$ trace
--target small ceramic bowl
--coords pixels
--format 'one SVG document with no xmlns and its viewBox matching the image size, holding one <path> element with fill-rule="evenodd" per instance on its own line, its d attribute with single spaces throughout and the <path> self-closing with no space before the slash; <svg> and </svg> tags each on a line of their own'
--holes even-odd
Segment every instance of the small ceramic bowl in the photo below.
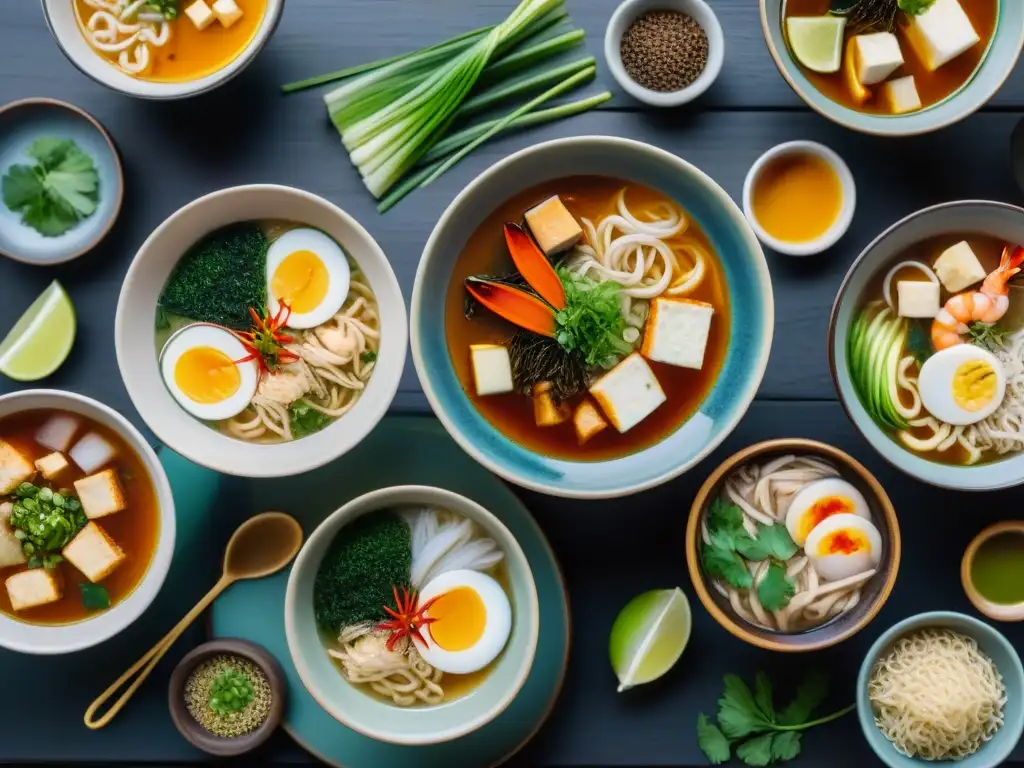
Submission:
<svg viewBox="0 0 1024 768">
<path fill-rule="evenodd" d="M 809 141 L 792 141 L 775 146 L 763 154 L 753 165 L 746 176 L 743 189 L 743 208 L 748 221 L 762 243 L 780 253 L 792 256 L 805 256 L 818 254 L 833 246 L 847 231 L 852 221 L 856 207 L 856 187 L 853 176 L 848 166 L 836 152 L 821 144 Z M 780 158 L 800 155 L 813 155 L 825 161 L 838 176 L 842 189 L 842 204 L 837 218 L 825 233 L 813 241 L 796 243 L 779 240 L 767 232 L 758 221 L 753 208 L 754 186 L 768 164 Z"/>
<path fill-rule="evenodd" d="M 872 706 L 868 696 L 868 682 L 875 664 L 899 638 L 917 630 L 932 628 L 944 628 L 973 638 L 984 653 L 994 662 L 1006 686 L 1007 700 L 1004 710 L 1004 723 L 991 739 L 972 755 L 948 764 L 963 768 L 994 768 L 1003 765 L 1014 749 L 1024 730 L 1024 668 L 1015 648 L 1000 632 L 981 621 L 963 614 L 952 612 L 929 612 L 915 615 L 892 626 L 879 637 L 869 650 L 860 666 L 856 690 L 858 719 L 867 742 L 880 760 L 890 768 L 920 768 L 942 764 L 909 757 L 899 752 L 875 724 Z"/>
<path fill-rule="evenodd" d="M 81 32 L 76 15 L 75 3 L 68 0 L 41 0 L 46 23 L 60 50 L 77 69 L 96 82 L 127 95 L 154 100 L 170 100 L 191 97 L 211 90 L 229 81 L 245 69 L 268 42 L 281 18 L 285 0 L 267 0 L 264 15 L 247 45 L 235 58 L 218 70 L 202 77 L 180 82 L 158 82 L 133 77 L 122 71 L 92 48 Z M 174 23 L 192 24 L 182 12 Z M 188 3 L 182 0 L 182 9 Z"/>
<path fill-rule="evenodd" d="M 172 720 L 179 731 L 192 745 L 209 754 L 224 757 L 240 755 L 252 751 L 266 741 L 280 723 L 283 715 L 287 688 L 286 678 L 277 660 L 262 647 L 247 641 L 238 639 L 218 639 L 198 646 L 186 655 L 178 664 L 171 675 L 168 692 L 168 702 Z M 185 698 L 185 688 L 194 670 L 201 664 L 218 656 L 233 656 L 249 660 L 265 674 L 271 689 L 271 701 L 268 715 L 256 729 L 244 735 L 232 738 L 214 735 L 199 723 L 188 710 Z"/>
<path fill-rule="evenodd" d="M 1024 601 L 1016 604 L 1003 604 L 995 603 L 982 596 L 973 584 L 972 573 L 975 556 L 982 545 L 995 536 L 1005 534 L 1016 534 L 1024 542 L 1024 520 L 1000 522 L 989 526 L 980 532 L 971 542 L 966 550 L 961 562 L 961 582 L 967 596 L 976 609 L 990 619 L 1009 622 L 1024 621 Z"/>
<path fill-rule="evenodd" d="M 659 107 L 674 107 L 688 103 L 703 94 L 719 76 L 724 60 L 725 38 L 717 17 L 710 5 L 702 0 L 624 0 L 613 13 L 606 29 L 604 44 L 605 59 L 611 72 L 618 83 L 628 94 L 649 105 Z M 680 90 L 669 92 L 654 91 L 639 84 L 627 72 L 621 59 L 621 43 L 624 33 L 637 18 L 651 11 L 677 11 L 693 18 L 705 31 L 708 41 L 708 59 L 702 72 L 691 84 Z"/>
<path fill-rule="evenodd" d="M 501 160 L 472 181 L 445 210 L 426 243 L 413 286 L 411 317 L 411 346 L 418 377 L 433 410 L 453 438 L 477 461 L 506 480 L 539 492 L 575 498 L 611 498 L 635 493 L 658 485 L 691 469 L 731 433 L 753 400 L 767 365 L 774 325 L 774 309 L 771 280 L 762 248 L 738 206 L 715 181 L 686 161 L 659 148 L 627 139 L 604 136 L 581 136 L 537 144 Z M 552 458 L 527 449 L 499 432 L 476 410 L 455 373 L 445 335 L 445 303 L 453 268 L 471 235 L 487 215 L 519 192 L 552 180 L 579 175 L 599 175 L 629 180 L 659 190 L 677 202 L 707 235 L 720 259 L 732 317 L 726 357 L 715 383 L 695 414 L 659 443 L 630 455 L 606 461 L 572 461 Z"/>
<path fill-rule="evenodd" d="M 140 458 L 152 482 L 159 509 L 160 524 L 156 547 L 147 570 L 141 581 L 130 594 L 111 608 L 81 621 L 60 625 L 29 624 L 0 613 L 0 647 L 19 652 L 44 655 L 69 653 L 94 646 L 120 633 L 140 617 L 159 593 L 171 565 L 176 533 L 174 500 L 165 470 L 145 438 L 124 416 L 98 401 L 74 393 L 56 390 L 37 389 L 20 391 L 0 396 L 0 418 L 34 409 L 55 409 L 83 415 L 112 430 L 122 438 Z"/>
<path fill-rule="evenodd" d="M 375 740 L 411 746 L 442 743 L 470 734 L 500 715 L 514 699 L 530 674 L 539 638 L 539 603 L 535 584 L 528 560 L 512 534 L 496 516 L 470 499 L 444 489 L 422 486 L 397 486 L 368 493 L 349 502 L 326 518 L 307 539 L 290 572 L 285 599 L 285 627 L 289 651 L 303 684 L 321 707 L 343 725 Z M 378 510 L 408 506 L 419 507 L 428 506 L 450 510 L 476 521 L 504 552 L 511 592 L 512 630 L 506 646 L 483 681 L 470 694 L 438 706 L 401 708 L 375 697 L 345 681 L 322 641 L 313 612 L 313 585 L 323 557 L 340 530 L 360 516 Z"/>
<path fill-rule="evenodd" d="M 990 490 L 1017 486 L 1024 483 L 1024 453 L 1017 453 L 998 461 L 970 466 L 955 466 L 928 460 L 908 450 L 875 422 L 864 407 L 854 387 L 847 360 L 848 335 L 865 291 L 882 269 L 894 263 L 894 259 L 914 244 L 945 233 L 974 233 L 991 236 L 1009 243 L 1024 243 L 1024 209 L 1006 203 L 983 201 L 957 201 L 933 206 L 909 215 L 888 228 L 866 247 L 851 266 L 839 290 L 832 309 L 828 341 L 831 374 L 840 399 L 850 419 L 874 448 L 895 467 L 918 479 L 936 486 L 958 490 Z"/>
<path fill-rule="evenodd" d="M 6 175 L 11 166 L 18 164 L 33 166 L 37 161 L 26 153 L 35 140 L 44 137 L 73 140 L 81 150 L 92 159 L 99 177 L 99 203 L 94 213 L 59 237 L 45 237 L 21 222 L 22 216 L 0 204 L 0 254 L 29 264 L 50 265 L 66 262 L 84 254 L 97 245 L 111 229 L 120 211 L 124 188 L 123 172 L 118 152 L 109 134 L 95 118 L 71 104 L 51 99 L 35 98 L 12 102 L 0 107 L 0 176 Z"/>
<path fill-rule="evenodd" d="M 902 115 L 884 115 L 859 112 L 834 101 L 817 89 L 793 58 L 787 45 L 783 21 L 783 10 L 786 0 L 759 0 L 763 33 L 772 57 L 784 79 L 808 106 L 832 121 L 856 131 L 883 136 L 908 136 L 936 131 L 960 121 L 985 105 L 1003 85 L 1013 71 L 1024 45 L 1024 4 L 1013 0 L 1002 0 L 999 4 L 997 25 L 984 58 L 972 77 L 958 90 L 942 101 L 928 108 Z"/>
<path fill-rule="evenodd" d="M 755 444 L 734 454 L 715 469 L 699 490 L 691 507 L 686 533 L 686 559 L 692 582 L 701 601 L 715 620 L 735 637 L 765 650 L 800 653 L 823 649 L 850 638 L 872 621 L 889 597 L 897 577 L 901 556 L 901 537 L 896 513 L 884 489 L 867 469 L 848 454 L 827 444 L 800 438 L 784 438 Z M 859 489 L 868 502 L 874 523 L 881 534 L 883 545 L 882 558 L 876 574 L 863 585 L 861 600 L 856 606 L 820 626 L 797 633 L 784 633 L 763 628 L 741 619 L 721 594 L 711 586 L 700 557 L 701 523 L 711 502 L 719 496 L 725 481 L 733 472 L 754 461 L 762 462 L 785 455 L 808 455 L 828 462 L 837 468 L 841 477 Z"/>
<path fill-rule="evenodd" d="M 223 189 L 198 199 L 178 210 L 154 231 L 139 249 L 124 279 L 115 316 L 115 343 L 119 368 L 129 394 L 143 419 L 162 442 L 191 461 L 219 472 L 246 477 L 278 477 L 300 474 L 328 463 L 356 446 L 384 416 L 397 390 L 405 362 L 408 340 L 407 316 L 401 290 L 387 258 L 371 235 L 354 218 L 321 197 L 294 188 L 272 185 L 253 185 Z M 187 414 L 170 394 L 160 372 L 154 334 L 157 302 L 166 282 L 182 255 L 206 234 L 230 224 L 261 219 L 290 220 L 322 230 L 338 242 L 361 269 L 377 298 L 381 327 L 381 344 L 374 372 L 354 407 L 320 432 L 287 443 L 261 444 L 241 441 L 217 431 Z"/>
</svg>

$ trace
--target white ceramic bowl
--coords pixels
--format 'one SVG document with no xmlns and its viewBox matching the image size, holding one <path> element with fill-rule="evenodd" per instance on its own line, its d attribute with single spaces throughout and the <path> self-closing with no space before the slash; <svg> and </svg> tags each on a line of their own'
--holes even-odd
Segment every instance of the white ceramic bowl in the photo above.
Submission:
<svg viewBox="0 0 1024 768">
<path fill-rule="evenodd" d="M 848 166 L 838 154 L 829 148 L 816 142 L 799 140 L 780 144 L 765 152 L 753 165 L 746 176 L 743 189 L 743 207 L 746 218 L 762 243 L 780 253 L 792 256 L 806 256 L 818 254 L 833 246 L 847 231 L 853 219 L 856 207 L 856 187 L 853 176 Z M 768 163 L 780 157 L 801 154 L 815 155 L 827 162 L 838 176 L 842 189 L 842 206 L 834 223 L 822 236 L 813 241 L 796 243 L 779 240 L 771 235 L 760 225 L 754 213 L 752 201 L 754 185 Z"/>
<path fill-rule="evenodd" d="M 617 82 L 630 95 L 647 104 L 659 107 L 671 107 L 683 105 L 695 99 L 706 91 L 719 75 L 724 61 L 725 39 L 719 20 L 709 4 L 701 0 L 624 0 L 613 13 L 606 29 L 604 48 L 606 62 Z M 630 77 L 626 71 L 621 58 L 621 41 L 624 34 L 634 20 L 646 12 L 659 11 L 677 11 L 692 17 L 704 30 L 708 39 L 708 60 L 704 69 L 695 81 L 683 89 L 670 92 L 655 91 L 642 86 Z"/>
<path fill-rule="evenodd" d="M 494 514 L 470 499 L 443 489 L 425 486 L 398 486 L 374 491 L 354 499 L 327 517 L 307 539 L 290 572 L 285 599 L 285 625 L 289 652 L 305 688 L 326 712 L 349 728 L 380 741 L 411 746 L 443 743 L 470 734 L 498 717 L 515 698 L 530 674 L 537 647 L 540 627 L 539 604 L 534 578 L 525 554 L 509 530 Z M 480 685 L 467 695 L 435 707 L 399 708 L 373 696 L 346 681 L 322 644 L 316 624 L 313 607 L 313 585 L 323 557 L 339 531 L 363 514 L 401 506 L 445 508 L 474 520 L 497 543 L 505 555 L 513 617 L 511 634 L 502 652 Z"/>
<path fill-rule="evenodd" d="M 64 625 L 34 625 L 15 620 L 0 613 L 0 647 L 19 652 L 48 655 L 69 653 L 96 645 L 121 632 L 136 620 L 150 605 L 160 590 L 171 564 L 176 532 L 174 503 L 168 478 L 155 453 L 138 430 L 123 416 L 100 402 L 71 392 L 41 389 L 20 391 L 0 396 L 0 418 L 32 409 L 58 409 L 83 415 L 109 428 L 122 437 L 141 459 L 152 481 L 159 509 L 160 526 L 156 550 L 141 583 L 125 598 L 110 609 L 78 622 Z"/>
<path fill-rule="evenodd" d="M 267 0 L 264 16 L 246 48 L 234 59 L 220 69 L 204 77 L 184 82 L 153 82 L 135 78 L 125 74 L 96 52 L 81 33 L 75 13 L 73 0 L 41 0 L 46 23 L 58 46 L 71 63 L 84 74 L 102 85 L 131 96 L 159 100 L 170 100 L 190 97 L 211 90 L 235 77 L 254 59 L 272 35 L 282 15 L 285 0 Z M 181 13 L 178 23 L 192 23 Z M 181 5 L 182 11 L 188 2 L 182 0 Z"/>
<path fill-rule="evenodd" d="M 355 219 L 325 199 L 305 191 L 277 185 L 251 185 L 225 189 L 203 196 L 175 212 L 148 237 L 134 258 L 122 286 L 115 319 L 115 343 L 120 373 L 136 409 L 160 440 L 195 463 L 220 472 L 247 477 L 278 477 L 300 474 L 326 464 L 356 446 L 383 417 L 395 395 L 404 367 L 408 342 L 407 314 L 400 287 L 386 256 L 369 233 Z M 378 300 L 381 325 L 381 343 L 375 370 L 354 408 L 318 433 L 285 444 L 257 444 L 235 439 L 213 429 L 186 413 L 168 392 L 160 373 L 154 335 L 156 303 L 173 268 L 185 252 L 206 234 L 230 224 L 257 219 L 291 220 L 323 231 L 336 240 L 361 268 Z"/>
</svg>

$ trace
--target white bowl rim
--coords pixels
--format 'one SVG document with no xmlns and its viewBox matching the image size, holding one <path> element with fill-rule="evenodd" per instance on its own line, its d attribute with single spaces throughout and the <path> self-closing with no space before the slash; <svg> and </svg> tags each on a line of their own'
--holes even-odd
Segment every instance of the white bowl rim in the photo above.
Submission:
<svg viewBox="0 0 1024 768">
<path fill-rule="evenodd" d="M 846 234 L 853 220 L 857 200 L 855 180 L 849 167 L 839 154 L 827 146 L 818 142 L 806 140 L 795 140 L 779 144 L 765 151 L 750 168 L 745 178 L 742 195 L 744 213 L 759 239 L 770 248 L 785 255 L 800 257 L 820 254 L 834 245 Z M 839 214 L 828 230 L 815 240 L 797 243 L 779 240 L 766 231 L 758 221 L 753 208 L 753 186 L 768 163 L 780 157 L 799 154 L 811 154 L 824 160 L 838 176 L 842 189 L 843 198 Z"/>
<path fill-rule="evenodd" d="M 530 563 L 514 535 L 495 514 L 477 502 L 461 494 L 441 487 L 411 484 L 385 487 L 357 496 L 325 517 L 306 539 L 289 573 L 285 598 L 284 613 L 286 637 L 290 655 L 305 688 L 322 709 L 347 727 L 365 736 L 388 743 L 412 746 L 420 746 L 447 742 L 472 733 L 498 717 L 516 697 L 531 673 L 539 641 L 540 623 L 539 599 Z M 523 564 L 527 576 L 527 606 L 515 606 L 515 615 L 533 627 L 527 646 L 527 654 L 513 683 L 503 697 L 489 710 L 459 725 L 423 738 L 410 737 L 376 729 L 351 721 L 321 699 L 311 672 L 295 649 L 299 646 L 294 607 L 297 597 L 297 580 L 294 575 L 304 563 L 311 543 L 327 534 L 329 528 L 335 536 L 345 526 L 335 527 L 337 519 L 349 515 L 354 508 L 365 508 L 359 515 L 387 509 L 392 498 L 407 496 L 426 497 L 432 503 L 446 504 L 457 512 L 461 508 L 469 507 L 505 535 L 514 558 Z"/>
<path fill-rule="evenodd" d="M 680 106 L 694 100 L 707 91 L 720 74 L 724 61 L 725 37 L 717 15 L 705 0 L 623 0 L 613 13 L 606 28 L 604 43 L 604 52 L 606 63 L 617 83 L 631 96 L 651 106 L 662 107 Z M 622 64 L 620 51 L 621 39 L 627 27 L 626 20 L 631 21 L 647 10 L 680 10 L 695 19 L 705 31 L 709 45 L 708 59 L 702 72 L 691 84 L 677 91 L 659 92 L 644 87 L 630 77 Z"/>
<path fill-rule="evenodd" d="M 298 475 L 325 465 L 356 447 L 384 417 L 398 391 L 408 349 L 408 317 L 404 298 L 390 262 L 372 235 L 352 216 L 325 198 L 298 188 L 273 184 L 251 184 L 223 188 L 197 198 L 172 213 L 150 234 L 136 252 L 122 282 L 114 323 L 115 349 L 121 379 L 140 416 L 163 444 L 197 464 L 221 473 L 248 478 L 272 478 Z M 153 248 L 153 243 L 182 218 L 214 199 L 241 193 L 275 193 L 294 197 L 319 207 L 351 229 L 384 273 L 384 282 L 372 285 L 379 305 L 396 314 L 387 335 L 389 352 L 380 354 L 369 384 L 379 392 L 375 408 L 364 393 L 352 409 L 316 434 L 284 443 L 262 444 L 250 443 L 223 435 L 201 423 L 179 407 L 174 413 L 156 413 L 154 405 L 148 403 L 136 374 L 125 375 L 136 368 L 126 335 L 130 320 L 125 304 L 125 297 L 144 268 L 140 254 Z M 200 459 L 183 435 L 172 433 L 166 421 L 176 416 L 202 427 L 203 437 L 225 446 L 225 452 L 208 451 Z M 342 424 L 348 435 L 334 442 L 335 447 L 315 455 L 303 448 L 304 442 L 331 433 L 338 435 Z M 241 462 L 236 458 L 239 451 L 258 454 L 259 461 Z M 350 244 L 340 244 L 365 272 L 365 260 L 355 258 Z M 362 426 L 357 429 L 353 417 L 362 415 Z M 158 356 L 154 346 L 152 365 L 158 368 Z M 281 462 L 286 454 L 290 461 Z"/>
<path fill-rule="evenodd" d="M 208 92 L 230 81 L 244 70 L 263 49 L 272 36 L 281 19 L 285 0 L 266 0 L 267 5 L 259 25 L 249 42 L 234 58 L 221 68 L 200 78 L 179 82 L 164 82 L 141 80 L 121 72 L 107 61 L 102 62 L 111 71 L 101 76 L 93 72 L 71 52 L 58 32 L 50 13 L 50 5 L 59 2 L 66 2 L 74 14 L 71 0 L 40 0 L 45 22 L 55 43 L 68 61 L 86 77 L 110 89 L 133 97 L 157 101 L 187 98 Z M 103 57 L 90 50 L 101 62 Z"/>
<path fill-rule="evenodd" d="M 155 551 L 147 569 L 138 584 L 120 602 L 103 612 L 77 622 L 57 625 L 30 624 L 0 614 L 0 647 L 13 651 L 37 655 L 65 654 L 86 649 L 105 641 L 129 627 L 146 611 L 160 592 L 172 563 L 176 537 L 176 517 L 172 491 L 166 473 L 155 452 L 143 435 L 119 412 L 95 399 L 68 391 L 52 389 L 26 389 L 0 395 L 0 404 L 40 398 L 74 403 L 86 410 L 98 411 L 115 423 L 121 436 L 140 456 L 150 475 L 159 508 L 160 530 Z M 45 636 L 54 630 L 75 630 L 67 633 L 79 637 L 56 644 L 46 644 Z M 5 627 L 14 625 L 33 636 L 26 641 L 12 640 L 5 636 Z M 56 404 L 52 408 L 61 409 L 62 405 Z"/>
<path fill-rule="evenodd" d="M 448 205 L 436 223 L 424 247 L 415 276 L 410 309 L 412 358 L 420 384 L 433 412 L 453 439 L 475 460 L 494 474 L 529 490 L 565 498 L 594 499 L 619 498 L 653 488 L 681 475 L 702 461 L 730 435 L 745 415 L 755 397 L 767 368 L 774 332 L 774 301 L 768 264 L 757 238 L 739 207 L 716 181 L 688 161 L 663 149 L 633 139 L 603 135 L 584 135 L 557 139 L 536 144 L 509 155 L 488 167 L 465 186 Z M 473 444 L 444 410 L 428 376 L 420 347 L 420 331 L 418 321 L 425 273 L 440 232 L 448 224 L 457 206 L 470 196 L 488 179 L 531 153 L 576 144 L 602 144 L 651 154 L 698 179 L 709 192 L 717 198 L 753 252 L 762 256 L 755 265 L 760 277 L 758 283 L 765 294 L 765 343 L 756 358 L 743 401 L 702 450 L 687 462 L 648 480 L 611 491 L 568 490 L 556 484 L 530 481 L 510 471 L 506 465 L 491 459 Z"/>
</svg>

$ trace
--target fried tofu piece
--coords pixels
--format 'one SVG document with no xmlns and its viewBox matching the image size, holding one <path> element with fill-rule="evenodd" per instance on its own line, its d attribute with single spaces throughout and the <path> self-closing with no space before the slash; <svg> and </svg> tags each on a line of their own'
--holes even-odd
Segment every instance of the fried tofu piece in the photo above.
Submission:
<svg viewBox="0 0 1024 768">
<path fill-rule="evenodd" d="M 33 463 L 13 446 L 0 439 L 0 495 L 11 493 L 22 483 L 31 479 L 36 473 Z"/>
<path fill-rule="evenodd" d="M 566 403 L 560 403 L 556 404 L 550 390 L 552 386 L 550 382 L 539 382 L 532 387 L 532 395 L 534 408 L 535 422 L 537 426 L 544 427 L 555 426 L 563 423 L 571 417 L 571 411 Z"/>
<path fill-rule="evenodd" d="M 63 595 L 63 586 L 58 573 L 41 568 L 36 568 L 19 572 L 7 578 L 5 584 L 13 611 L 20 611 L 58 601 Z"/>
<path fill-rule="evenodd" d="M 90 521 L 61 552 L 64 558 L 94 583 L 101 581 L 112 573 L 125 559 L 125 554 L 117 544 L 98 523 Z"/>
<path fill-rule="evenodd" d="M 713 315 L 715 311 L 714 306 L 706 302 L 682 298 L 670 298 L 660 297 L 653 300 L 645 328 L 644 337 L 640 352 L 647 359 L 676 366 L 700 370 L 702 367 Z"/>
<path fill-rule="evenodd" d="M 591 386 L 590 391 L 608 418 L 620 433 L 625 433 L 648 416 L 667 399 L 652 369 L 641 355 L 635 352 L 628 356 Z"/>
<path fill-rule="evenodd" d="M 935 0 L 919 13 L 907 15 L 909 23 L 906 28 L 906 37 L 917 55 L 929 71 L 933 71 L 953 60 L 979 43 L 981 39 L 963 8 L 958 0 Z"/>
<path fill-rule="evenodd" d="M 243 16 L 243 11 L 234 0 L 216 0 L 212 6 L 212 12 L 225 28 L 229 28 Z"/>
<path fill-rule="evenodd" d="M 524 213 L 524 218 L 538 245 L 545 255 L 550 256 L 570 248 L 579 241 L 583 233 L 579 224 L 556 194 Z"/>
<path fill-rule="evenodd" d="M 48 480 L 54 480 L 60 474 L 70 466 L 69 463 L 62 453 L 58 452 L 54 452 L 35 461 L 35 468 Z"/>
<path fill-rule="evenodd" d="M 582 445 L 609 426 L 608 423 L 595 406 L 590 400 L 584 400 L 577 408 L 573 416 L 573 420 L 579 444 Z"/>
<path fill-rule="evenodd" d="M 119 512 L 126 508 L 126 498 L 113 469 L 108 469 L 74 482 L 74 487 L 86 515 L 89 519 L 95 519 Z"/>
<path fill-rule="evenodd" d="M 889 106 L 891 114 L 903 114 L 921 109 L 922 103 L 916 85 L 914 76 L 906 76 L 885 82 L 882 87 L 884 99 Z"/>
<path fill-rule="evenodd" d="M 15 535 L 9 523 L 9 519 L 13 510 L 13 504 L 9 502 L 0 503 L 0 568 L 8 567 L 23 564 L 27 559 L 22 549 L 22 543 Z"/>
<path fill-rule="evenodd" d="M 196 0 L 185 8 L 185 14 L 192 22 L 197 29 L 201 31 L 205 29 L 212 24 L 216 17 L 213 11 L 204 0 Z"/>
<path fill-rule="evenodd" d="M 952 293 L 957 293 L 984 279 L 987 274 L 971 247 L 966 241 L 961 241 L 946 249 L 934 262 L 933 268 L 946 290 Z"/>
</svg>

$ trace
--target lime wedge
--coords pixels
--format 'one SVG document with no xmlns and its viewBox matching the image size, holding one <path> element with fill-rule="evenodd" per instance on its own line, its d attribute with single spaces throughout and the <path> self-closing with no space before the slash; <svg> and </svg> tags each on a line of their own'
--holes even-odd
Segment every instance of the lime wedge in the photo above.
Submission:
<svg viewBox="0 0 1024 768">
<path fill-rule="evenodd" d="M 691 628 L 691 616 L 688 601 L 680 588 L 648 591 L 632 599 L 620 612 L 613 625 L 609 646 L 610 661 L 619 681 L 618 692 L 658 679 L 670 670 L 679 659 L 689 639 Z"/>
<path fill-rule="evenodd" d="M 810 70 L 823 73 L 833 73 L 839 71 L 841 63 L 843 44 L 843 37 L 846 21 L 845 17 L 823 16 L 819 17 L 790 17 L 786 19 L 789 44 L 796 59 Z"/>
<path fill-rule="evenodd" d="M 54 280 L 22 315 L 0 345 L 0 373 L 18 381 L 34 381 L 50 375 L 64 362 L 72 347 L 76 332 L 76 321 L 74 308 L 69 297 L 60 284 Z"/>
</svg>

